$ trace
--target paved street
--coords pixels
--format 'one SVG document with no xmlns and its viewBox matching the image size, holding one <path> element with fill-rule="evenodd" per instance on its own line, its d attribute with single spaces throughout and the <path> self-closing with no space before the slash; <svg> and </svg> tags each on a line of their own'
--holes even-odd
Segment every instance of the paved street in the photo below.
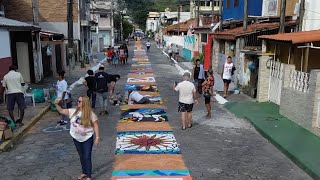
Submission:
<svg viewBox="0 0 320 180">
<path fill-rule="evenodd" d="M 172 91 L 172 82 L 182 80 L 177 70 L 154 45 L 148 53 L 159 88 L 161 95 L 169 100 L 165 104 L 168 108 L 169 122 L 180 145 L 186 163 L 194 179 L 204 180 L 219 179 L 223 180 L 234 179 L 265 179 L 306 180 L 311 178 L 284 155 L 275 147 L 261 136 L 247 121 L 237 118 L 220 105 L 214 101 L 213 119 L 204 119 L 205 113 L 204 98 L 200 98 L 199 105 L 195 106 L 194 117 L 194 127 L 181 132 L 180 115 L 177 111 L 178 94 Z M 5 180 L 19 179 L 57 179 L 61 180 L 74 179 L 81 173 L 79 158 L 68 131 L 67 127 L 56 127 L 56 123 L 60 118 L 57 113 L 49 112 L 44 118 L 9 151 L 0 154 L 0 168 L 1 178 Z M 120 115 L 120 108 L 112 105 L 109 109 L 109 116 L 99 116 L 102 140 L 100 145 L 94 148 L 93 157 L 93 179 L 110 180 L 114 158 L 116 135 L 115 126 Z M 107 72 L 121 74 L 121 80 L 117 83 L 116 92 L 122 92 L 130 65 L 113 68 L 107 67 Z M 81 86 L 74 89 L 73 95 L 74 99 L 85 94 L 85 88 Z M 78 71 L 78 77 L 85 75 Z M 133 42 L 130 47 L 132 56 Z"/>
</svg>

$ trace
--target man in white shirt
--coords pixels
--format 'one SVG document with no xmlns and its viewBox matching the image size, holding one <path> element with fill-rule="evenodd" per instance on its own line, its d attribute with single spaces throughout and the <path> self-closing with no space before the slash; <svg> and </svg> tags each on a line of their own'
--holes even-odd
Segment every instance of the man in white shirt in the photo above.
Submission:
<svg viewBox="0 0 320 180">
<path fill-rule="evenodd" d="M 131 91 L 129 90 L 128 104 L 131 105 L 135 103 L 138 104 L 146 104 L 151 102 L 149 98 L 145 97 L 142 95 L 137 91 Z"/>
<path fill-rule="evenodd" d="M 67 108 L 67 101 L 69 97 L 68 98 L 67 88 L 68 90 L 68 85 L 64 77 L 65 75 L 65 71 L 61 71 L 59 72 L 58 73 L 58 80 L 56 86 L 56 90 L 57 98 L 61 98 L 60 105 L 62 108 Z M 62 115 L 62 119 L 58 122 L 60 125 L 66 125 L 68 121 L 68 117 L 64 115 Z"/>
<path fill-rule="evenodd" d="M 198 104 L 196 93 L 196 89 L 193 83 L 189 81 L 191 77 L 191 75 L 189 72 L 185 72 L 183 76 L 183 82 L 178 83 L 177 85 L 175 84 L 173 88 L 174 88 L 175 91 L 179 91 L 179 103 L 178 112 L 181 112 L 182 127 L 182 131 L 186 129 L 186 115 L 188 119 L 188 127 L 191 128 L 192 126 L 192 111 L 194 103 Z"/>
<path fill-rule="evenodd" d="M 147 52 L 149 52 L 151 45 L 152 44 L 148 41 L 146 44 L 147 48 Z"/>
<path fill-rule="evenodd" d="M 3 88 L 2 91 L 6 89 L 7 109 L 8 109 L 10 118 L 18 124 L 22 126 L 24 124 L 22 123 L 24 116 L 24 109 L 26 108 L 23 90 L 22 91 L 22 87 L 25 84 L 22 75 L 18 72 L 16 72 L 17 68 L 18 67 L 12 66 L 9 67 L 9 71 L 4 77 L 2 83 Z M 17 103 L 20 111 L 20 117 L 16 122 L 15 120 L 13 112 L 14 111 L 15 103 Z M 3 101 L 3 97 L 1 94 L 0 99 L 0 101 Z"/>
</svg>

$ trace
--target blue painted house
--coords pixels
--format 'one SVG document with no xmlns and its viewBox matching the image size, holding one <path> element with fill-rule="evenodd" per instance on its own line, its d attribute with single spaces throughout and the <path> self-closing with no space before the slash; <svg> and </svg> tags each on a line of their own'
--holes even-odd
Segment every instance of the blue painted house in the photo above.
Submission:
<svg viewBox="0 0 320 180">
<path fill-rule="evenodd" d="M 244 0 L 223 0 L 223 8 L 222 19 L 224 20 L 231 19 L 236 20 L 240 20 L 244 18 Z M 263 0 L 248 0 L 248 16 L 262 16 L 262 12 Z"/>
</svg>

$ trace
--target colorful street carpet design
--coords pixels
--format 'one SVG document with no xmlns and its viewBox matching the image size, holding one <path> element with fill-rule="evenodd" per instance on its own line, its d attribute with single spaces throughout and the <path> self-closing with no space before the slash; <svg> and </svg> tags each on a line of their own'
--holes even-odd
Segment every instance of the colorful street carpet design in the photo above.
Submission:
<svg viewBox="0 0 320 180">
<path fill-rule="evenodd" d="M 135 41 L 134 57 L 132 59 L 132 66 L 127 77 L 127 85 L 125 85 L 126 97 L 129 90 L 139 91 L 140 94 L 147 97 L 153 101 L 153 103 L 147 104 L 137 104 L 129 105 L 127 104 L 120 106 L 122 112 L 117 127 L 117 133 L 115 155 L 115 162 L 113 166 L 112 180 L 192 180 L 190 173 L 184 162 L 179 146 L 168 122 L 167 109 L 163 104 L 164 100 L 158 92 L 158 88 L 155 77 L 152 70 L 152 66 L 145 51 L 142 47 L 141 41 Z"/>
<path fill-rule="evenodd" d="M 128 78 L 127 82 L 156 82 L 154 77 L 145 77 L 143 78 Z"/>
<path fill-rule="evenodd" d="M 128 90 L 137 91 L 147 91 L 154 92 L 158 92 L 158 87 L 155 85 L 151 85 L 135 84 L 128 84 L 125 86 L 125 90 L 128 91 Z"/>
<path fill-rule="evenodd" d="M 175 138 L 172 132 L 170 131 L 149 131 L 151 132 L 145 131 L 147 132 L 118 132 L 117 140 L 116 145 L 116 154 L 180 154 L 181 152 L 179 148 Z"/>
<path fill-rule="evenodd" d="M 167 115 L 164 109 L 148 108 L 150 109 L 130 109 L 126 111 L 125 111 L 121 114 L 121 118 L 119 122 L 161 122 L 168 121 Z"/>
</svg>

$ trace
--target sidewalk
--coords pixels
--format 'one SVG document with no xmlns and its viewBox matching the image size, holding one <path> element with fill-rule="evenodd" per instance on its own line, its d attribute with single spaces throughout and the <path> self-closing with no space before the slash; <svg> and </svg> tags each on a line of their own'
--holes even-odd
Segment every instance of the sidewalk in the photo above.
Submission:
<svg viewBox="0 0 320 180">
<path fill-rule="evenodd" d="M 13 131 L 13 137 L 3 142 L 0 139 L 0 151 L 5 151 L 13 145 L 13 143 L 22 137 L 24 133 L 25 133 L 39 120 L 49 109 L 49 103 L 45 102 L 43 103 L 37 103 L 35 108 L 32 104 L 33 103 L 27 104 L 27 109 L 25 109 L 25 113 L 23 121 L 24 125 L 22 126 L 17 126 Z M 0 116 L 7 117 L 9 117 L 8 111 L 5 104 L 0 104 Z M 17 119 L 19 118 L 18 113 L 18 108 L 16 105 L 14 112 L 15 118 Z"/>
<path fill-rule="evenodd" d="M 25 110 L 25 114 L 23 122 L 25 126 L 18 127 L 13 130 L 13 137 L 1 143 L 0 141 L 0 151 L 6 151 L 11 147 L 31 128 L 44 116 L 47 111 L 49 111 L 50 104 L 49 100 L 48 102 L 38 103 L 37 102 L 35 107 L 32 106 L 32 103 L 27 103 L 27 109 Z M 74 70 L 73 70 L 71 76 L 68 71 L 66 74 L 66 82 L 67 80 L 69 86 L 73 83 L 77 81 L 79 78 L 79 74 L 84 75 L 85 75 L 87 70 L 91 68 L 93 65 L 93 63 L 89 64 L 86 64 L 86 68 L 81 68 L 79 63 L 77 63 Z M 57 79 L 54 77 L 50 77 L 45 79 L 42 83 L 34 84 L 30 84 L 27 92 L 31 93 L 32 89 L 36 89 L 51 88 L 53 83 L 57 83 Z M 0 116 L 9 117 L 7 109 L 5 104 L 0 104 Z M 16 120 L 19 116 L 18 115 L 18 108 L 16 105 L 14 112 L 14 113 Z M 28 102 L 32 102 L 29 98 L 25 101 Z"/>
<path fill-rule="evenodd" d="M 319 157 L 320 147 L 320 138 L 293 122 L 279 114 L 279 107 L 272 103 L 241 102 L 237 102 L 235 103 L 229 103 L 225 105 L 226 108 L 237 116 L 246 119 L 251 122 L 254 126 L 260 133 L 277 147 L 293 161 L 312 177 L 316 179 L 320 179 L 320 161 Z"/>
</svg>

